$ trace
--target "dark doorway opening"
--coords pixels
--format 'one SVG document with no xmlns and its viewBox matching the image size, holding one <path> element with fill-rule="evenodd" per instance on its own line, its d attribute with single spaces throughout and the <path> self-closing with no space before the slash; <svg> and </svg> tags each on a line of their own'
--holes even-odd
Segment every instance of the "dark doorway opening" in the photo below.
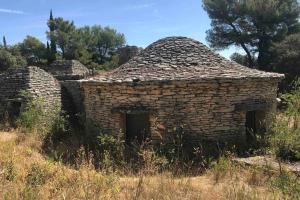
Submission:
<svg viewBox="0 0 300 200">
<path fill-rule="evenodd" d="M 20 116 L 21 112 L 22 104 L 22 102 L 18 101 L 13 101 L 9 102 L 8 112 L 10 119 L 15 119 Z"/>
<path fill-rule="evenodd" d="M 265 125 L 265 113 L 264 111 L 256 110 L 254 111 L 248 111 L 246 114 L 246 120 L 245 124 L 246 130 L 246 135 L 248 143 L 253 145 L 257 143 L 258 142 L 258 138 L 263 138 L 265 134 L 266 130 Z"/>
<path fill-rule="evenodd" d="M 149 114 L 145 113 L 140 113 L 142 114 L 126 114 L 126 143 L 129 144 L 136 143 L 141 144 L 146 140 L 150 133 L 150 129 Z"/>
<path fill-rule="evenodd" d="M 2 116 L 0 116 L 2 118 L 3 116 L 3 119 L 0 119 L 1 121 L 3 120 L 9 123 L 10 126 L 15 127 L 16 127 L 16 121 L 19 117 L 21 113 L 22 109 L 23 106 L 21 101 L 13 100 L 12 100 L 8 102 L 6 106 L 4 115 Z"/>
<path fill-rule="evenodd" d="M 257 129 L 256 124 L 256 112 L 254 111 L 248 111 L 246 114 L 246 124 L 245 122 L 246 132 L 247 139 L 248 141 L 251 140 L 251 141 L 255 140 Z"/>
</svg>

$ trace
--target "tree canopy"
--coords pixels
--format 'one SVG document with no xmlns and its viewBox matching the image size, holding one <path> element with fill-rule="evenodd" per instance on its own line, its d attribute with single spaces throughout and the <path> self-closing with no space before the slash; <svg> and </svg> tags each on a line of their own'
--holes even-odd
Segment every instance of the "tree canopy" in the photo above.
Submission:
<svg viewBox="0 0 300 200">
<path fill-rule="evenodd" d="M 300 28 L 299 16 L 300 10 L 299 4 L 297 0 L 203 0 L 203 7 L 207 12 L 212 21 L 211 24 L 212 28 L 207 31 L 207 40 L 211 47 L 220 50 L 225 49 L 233 45 L 240 47 L 246 52 L 248 67 L 253 67 L 256 59 L 259 68 L 269 70 L 268 67 L 272 59 L 272 54 L 269 52 L 273 42 L 281 42 L 286 36 L 299 32 Z"/>
<path fill-rule="evenodd" d="M 14 47 L 10 49 L 0 48 L 0 71 L 3 71 L 8 69 L 17 68 L 23 67 L 27 65 L 26 60 L 21 56 L 16 48 L 17 47 Z"/>
<path fill-rule="evenodd" d="M 125 38 L 124 34 L 118 32 L 114 29 L 109 27 L 103 27 L 99 25 L 90 26 L 86 26 L 78 28 L 75 26 L 74 22 L 66 20 L 60 17 L 54 18 L 51 11 L 48 23 L 49 31 L 47 32 L 47 36 L 50 41 L 50 46 L 48 42 L 47 52 L 51 53 L 47 61 L 51 62 L 56 59 L 61 57 L 63 59 L 74 59 L 78 60 L 84 64 L 93 68 L 103 68 L 102 64 L 103 66 L 107 61 L 109 66 L 117 66 L 117 64 L 114 64 L 117 58 L 113 57 L 117 52 L 117 50 L 125 45 Z M 55 44 L 55 48 L 51 45 Z M 54 52 L 55 56 L 52 55 Z"/>
<path fill-rule="evenodd" d="M 21 55 L 26 59 L 28 64 L 31 65 L 39 65 L 39 63 L 43 62 L 47 57 L 46 47 L 45 46 L 40 40 L 36 38 L 31 36 L 27 36 L 23 41 L 23 42 L 18 44 L 20 48 Z"/>
</svg>

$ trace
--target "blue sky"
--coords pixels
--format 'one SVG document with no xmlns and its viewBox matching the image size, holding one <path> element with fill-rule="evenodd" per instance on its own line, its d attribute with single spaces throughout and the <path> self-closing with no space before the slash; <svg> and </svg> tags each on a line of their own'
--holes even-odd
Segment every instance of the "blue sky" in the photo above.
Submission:
<svg viewBox="0 0 300 200">
<path fill-rule="evenodd" d="M 207 44 L 205 40 L 206 32 L 210 27 L 210 20 L 203 9 L 201 0 L 0 0 L 0 37 L 6 35 L 7 43 L 12 44 L 22 41 L 26 35 L 31 35 L 36 37 L 45 42 L 46 38 L 45 33 L 47 29 L 46 23 L 49 16 L 50 9 L 52 9 L 54 17 L 62 17 L 69 20 L 73 20 L 78 27 L 85 25 L 99 25 L 112 27 L 125 34 L 127 44 L 145 47 L 151 43 L 163 37 L 170 36 L 187 36 Z M 219 53 L 227 57 L 238 49 L 232 48 Z"/>
</svg>

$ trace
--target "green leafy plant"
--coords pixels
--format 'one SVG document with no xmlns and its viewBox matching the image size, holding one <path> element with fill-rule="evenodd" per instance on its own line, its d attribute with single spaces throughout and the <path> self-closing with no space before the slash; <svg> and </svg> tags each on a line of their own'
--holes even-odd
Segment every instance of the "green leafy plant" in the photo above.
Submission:
<svg viewBox="0 0 300 200">
<path fill-rule="evenodd" d="M 5 165 L 4 173 L 6 180 L 10 181 L 14 181 L 16 179 L 17 173 L 13 160 L 9 160 Z"/>
<path fill-rule="evenodd" d="M 283 95 L 282 97 L 286 103 L 287 107 L 284 113 L 280 114 L 275 120 L 272 127 L 270 136 L 269 137 L 269 141 L 272 149 L 276 156 L 283 159 L 292 160 L 300 160 L 300 129 L 299 125 L 300 113 L 300 78 L 294 84 L 294 90 L 290 93 Z"/>
<path fill-rule="evenodd" d="M 271 186 L 280 190 L 283 194 L 283 195 L 289 199 L 299 199 L 300 197 L 300 182 L 299 177 L 295 176 L 292 174 L 288 172 L 284 171 L 283 170 L 280 174 L 271 181 Z"/>
<path fill-rule="evenodd" d="M 38 164 L 35 163 L 31 165 L 30 168 L 27 173 L 26 180 L 27 184 L 34 187 L 39 186 L 45 184 L 45 183 L 51 176 L 51 174 L 48 169 L 44 166 L 42 166 Z"/>
<path fill-rule="evenodd" d="M 123 138 L 122 138 L 120 133 L 119 136 L 115 136 L 107 134 L 102 134 L 102 133 L 97 136 L 97 146 L 96 148 L 98 156 L 101 160 L 105 161 L 104 164 L 110 166 L 105 166 L 108 167 L 112 167 L 111 165 L 120 165 L 124 160 L 125 142 Z"/>
</svg>

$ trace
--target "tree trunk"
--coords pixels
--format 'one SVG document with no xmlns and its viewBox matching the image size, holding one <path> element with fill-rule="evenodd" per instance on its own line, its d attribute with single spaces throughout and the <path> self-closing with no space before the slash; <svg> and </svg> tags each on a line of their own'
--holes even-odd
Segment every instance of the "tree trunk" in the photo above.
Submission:
<svg viewBox="0 0 300 200">
<path fill-rule="evenodd" d="M 246 44 L 241 43 L 242 48 L 243 48 L 247 55 L 248 63 L 248 67 L 250 68 L 254 68 L 254 64 L 253 59 L 250 52 L 249 51 L 245 45 Z"/>
<path fill-rule="evenodd" d="M 253 68 L 254 66 L 253 58 L 252 57 L 250 52 L 246 46 L 247 45 L 243 42 L 239 42 L 242 48 L 243 48 L 247 55 L 248 62 L 248 66 L 249 68 Z M 240 36 L 241 34 L 232 22 L 228 20 L 229 25 L 232 27 L 234 31 L 237 36 Z"/>
</svg>

